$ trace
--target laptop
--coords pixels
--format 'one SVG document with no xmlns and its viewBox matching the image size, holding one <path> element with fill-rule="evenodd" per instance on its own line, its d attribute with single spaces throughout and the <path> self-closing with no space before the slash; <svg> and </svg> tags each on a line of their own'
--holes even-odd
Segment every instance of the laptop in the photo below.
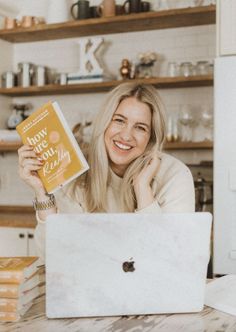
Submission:
<svg viewBox="0 0 236 332">
<path fill-rule="evenodd" d="M 173 214 L 137 214 L 133 213 L 103 214 L 55 214 L 48 217 L 46 224 L 46 311 L 47 318 L 85 317 L 156 314 L 198 312 L 203 309 L 207 269 L 210 255 L 210 238 L 212 218 L 211 213 Z"/>
</svg>

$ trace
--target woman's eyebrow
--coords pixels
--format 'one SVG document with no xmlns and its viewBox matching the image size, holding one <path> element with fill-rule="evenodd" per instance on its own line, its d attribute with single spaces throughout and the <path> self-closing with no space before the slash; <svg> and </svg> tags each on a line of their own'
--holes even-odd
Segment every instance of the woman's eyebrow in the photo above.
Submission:
<svg viewBox="0 0 236 332">
<path fill-rule="evenodd" d="M 126 119 L 128 118 L 123 115 L 118 113 L 116 113 L 112 116 L 119 116 L 125 119 Z"/>
<path fill-rule="evenodd" d="M 141 122 L 137 122 L 136 124 L 143 125 L 147 127 L 148 128 L 150 128 L 150 126 L 146 123 Z M 114 116 L 117 116 L 122 117 L 122 118 L 127 120 L 127 116 L 126 118 L 124 115 L 117 113 L 115 113 Z"/>
<path fill-rule="evenodd" d="M 151 126 L 146 123 L 141 122 L 137 122 L 137 124 L 145 126 L 148 128 L 151 128 L 149 127 Z"/>
</svg>

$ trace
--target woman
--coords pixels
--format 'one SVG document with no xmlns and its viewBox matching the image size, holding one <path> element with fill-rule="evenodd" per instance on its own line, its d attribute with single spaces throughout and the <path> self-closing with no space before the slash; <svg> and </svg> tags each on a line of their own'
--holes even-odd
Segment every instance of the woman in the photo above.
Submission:
<svg viewBox="0 0 236 332">
<path fill-rule="evenodd" d="M 71 184 L 56 193 L 55 197 L 48 197 L 36 171 L 42 167 L 44 161 L 34 152 L 33 147 L 25 145 L 19 149 L 19 172 L 22 179 L 33 188 L 36 198 L 36 214 L 38 223 L 35 234 L 36 244 L 40 256 L 44 257 L 45 225 L 46 216 L 53 213 L 114 212 L 158 213 L 167 212 L 193 212 L 195 202 L 193 180 L 190 171 L 183 163 L 172 157 L 161 152 L 162 147 L 165 137 L 165 126 L 163 105 L 155 88 L 148 85 L 138 85 L 134 83 L 123 83 L 110 92 L 94 123 L 93 133 L 87 156 L 90 170 Z"/>
</svg>

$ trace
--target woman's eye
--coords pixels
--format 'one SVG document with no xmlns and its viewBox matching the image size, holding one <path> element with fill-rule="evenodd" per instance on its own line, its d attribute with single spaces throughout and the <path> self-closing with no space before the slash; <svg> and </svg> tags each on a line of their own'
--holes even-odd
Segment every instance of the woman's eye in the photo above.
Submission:
<svg viewBox="0 0 236 332">
<path fill-rule="evenodd" d="M 124 123 L 124 120 L 120 118 L 115 118 L 112 120 L 118 123 Z"/>
<path fill-rule="evenodd" d="M 146 128 L 141 126 L 137 126 L 137 129 L 141 131 L 146 131 Z"/>
</svg>

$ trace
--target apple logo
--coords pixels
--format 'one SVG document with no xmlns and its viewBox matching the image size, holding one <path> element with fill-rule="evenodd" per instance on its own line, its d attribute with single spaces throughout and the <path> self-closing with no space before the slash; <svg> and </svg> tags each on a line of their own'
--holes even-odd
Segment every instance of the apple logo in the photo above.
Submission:
<svg viewBox="0 0 236 332">
<path fill-rule="evenodd" d="M 124 272 L 134 272 L 135 270 L 134 263 L 136 262 L 132 261 L 125 261 L 122 266 Z"/>
</svg>

